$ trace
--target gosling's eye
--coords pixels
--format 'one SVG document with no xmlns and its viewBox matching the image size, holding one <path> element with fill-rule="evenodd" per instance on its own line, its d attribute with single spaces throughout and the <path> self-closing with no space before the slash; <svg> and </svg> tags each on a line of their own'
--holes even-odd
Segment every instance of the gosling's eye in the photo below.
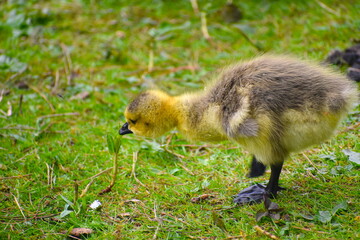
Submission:
<svg viewBox="0 0 360 240">
<path fill-rule="evenodd" d="M 136 124 L 136 120 L 134 120 L 130 119 L 129 121 L 131 122 L 129 123 Z"/>
</svg>

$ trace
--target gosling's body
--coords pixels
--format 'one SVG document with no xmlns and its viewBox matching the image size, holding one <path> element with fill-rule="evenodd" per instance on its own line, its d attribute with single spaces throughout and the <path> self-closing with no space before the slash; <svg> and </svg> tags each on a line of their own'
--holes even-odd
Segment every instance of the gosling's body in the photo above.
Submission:
<svg viewBox="0 0 360 240">
<path fill-rule="evenodd" d="M 225 70 L 216 81 L 203 92 L 185 95 L 176 98 L 173 106 L 169 110 L 177 108 L 178 129 L 189 139 L 204 141 L 216 141 L 231 139 L 238 142 L 265 164 L 270 164 L 280 160 L 276 154 L 286 155 L 291 152 L 295 152 L 321 142 L 329 138 L 339 123 L 351 108 L 355 94 L 356 87 L 344 77 L 319 67 L 311 66 L 305 63 L 282 57 L 263 57 L 247 63 L 233 66 Z"/>
<path fill-rule="evenodd" d="M 159 91 L 148 91 L 141 94 L 129 105 L 125 113 L 129 124 L 128 128 L 136 134 L 151 137 L 156 137 L 176 127 L 188 140 L 211 142 L 230 140 L 238 142 L 260 162 L 265 165 L 270 165 L 272 169 L 272 175 L 267 190 L 275 195 L 279 188 L 277 184 L 283 161 L 292 153 L 322 142 L 331 136 L 338 125 L 351 108 L 357 97 L 356 86 L 348 79 L 323 67 L 286 57 L 262 56 L 251 61 L 233 65 L 223 70 L 221 74 L 202 91 L 173 97 Z"/>
</svg>

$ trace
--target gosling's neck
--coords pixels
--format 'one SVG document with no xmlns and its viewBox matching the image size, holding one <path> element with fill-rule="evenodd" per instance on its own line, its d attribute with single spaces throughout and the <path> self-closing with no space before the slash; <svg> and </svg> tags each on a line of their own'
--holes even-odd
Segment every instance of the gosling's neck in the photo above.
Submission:
<svg viewBox="0 0 360 240">
<path fill-rule="evenodd" d="M 228 139 L 227 138 L 221 126 L 220 118 L 219 107 L 208 103 L 202 93 L 195 93 L 193 94 L 186 94 L 175 97 L 173 97 L 173 110 L 176 127 L 187 139 L 195 141 L 215 142 L 220 141 Z"/>
</svg>

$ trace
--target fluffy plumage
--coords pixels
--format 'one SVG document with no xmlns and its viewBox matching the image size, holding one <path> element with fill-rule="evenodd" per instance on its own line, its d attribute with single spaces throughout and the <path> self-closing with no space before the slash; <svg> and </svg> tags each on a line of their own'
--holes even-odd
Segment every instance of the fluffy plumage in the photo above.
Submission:
<svg viewBox="0 0 360 240">
<path fill-rule="evenodd" d="M 185 94 L 178 96 L 172 96 L 160 91 L 152 90 L 142 93 L 130 103 L 125 112 L 125 116 L 129 125 L 129 129 L 136 134 L 149 137 L 157 137 L 176 127 L 189 140 L 212 142 L 231 140 L 238 142 L 248 151 L 254 155 L 258 161 L 266 165 L 279 166 L 281 171 L 282 162 L 286 159 L 291 152 L 296 152 L 315 144 L 321 143 L 330 137 L 340 122 L 351 108 L 358 97 L 355 84 L 343 76 L 319 65 L 282 56 L 263 56 L 247 62 L 235 64 L 224 69 L 217 78 L 205 87 L 203 91 Z M 276 190 L 269 189 L 275 195 L 278 189 L 276 180 Z"/>
</svg>

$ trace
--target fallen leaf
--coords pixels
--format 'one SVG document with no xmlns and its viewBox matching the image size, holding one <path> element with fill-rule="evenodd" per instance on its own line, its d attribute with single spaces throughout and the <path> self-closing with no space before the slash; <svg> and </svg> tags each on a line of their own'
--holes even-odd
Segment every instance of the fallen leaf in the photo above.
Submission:
<svg viewBox="0 0 360 240">
<path fill-rule="evenodd" d="M 328 211 L 319 211 L 318 220 L 323 223 L 327 223 L 331 221 L 332 217 L 331 213 Z"/>
<path fill-rule="evenodd" d="M 343 152 L 343 153 L 349 157 L 349 161 L 353 162 L 360 165 L 360 153 L 352 151 L 353 150 L 348 149 L 344 149 Z"/>
<path fill-rule="evenodd" d="M 193 197 L 190 201 L 193 203 L 197 203 L 201 201 L 205 200 L 209 198 L 213 198 L 215 196 L 208 194 L 204 194 L 202 195 L 201 195 L 197 197 Z"/>
<path fill-rule="evenodd" d="M 336 157 L 332 155 L 320 154 L 318 157 L 325 159 L 335 160 L 336 158 Z"/>
<path fill-rule="evenodd" d="M 123 218 L 129 217 L 132 215 L 130 213 L 126 212 L 127 213 L 122 213 L 118 215 L 118 217 Z"/>
<path fill-rule="evenodd" d="M 269 197 L 266 195 L 264 195 L 264 205 L 265 211 L 258 211 L 256 215 L 256 221 L 260 221 L 263 217 L 267 217 L 267 216 L 275 220 L 279 220 L 281 216 L 280 214 L 284 209 L 285 208 L 280 208 L 278 204 L 271 201 Z"/>
<path fill-rule="evenodd" d="M 347 210 L 348 206 L 348 203 L 345 201 L 343 201 L 341 202 L 335 206 L 332 210 L 332 215 L 334 215 L 340 210 Z"/>
<path fill-rule="evenodd" d="M 111 190 L 111 187 L 108 187 L 104 189 L 99 192 L 98 195 L 100 195 L 100 196 L 105 194 L 109 192 L 111 192 L 112 188 Z"/>
<path fill-rule="evenodd" d="M 93 233 L 93 230 L 88 228 L 73 228 L 69 234 L 76 237 L 80 237 L 84 235 L 88 235 Z"/>
<path fill-rule="evenodd" d="M 300 212 L 300 216 L 307 220 L 311 221 L 314 220 L 314 216 L 307 214 L 301 214 Z"/>
<path fill-rule="evenodd" d="M 263 234 L 270 238 L 271 239 L 279 239 L 278 237 L 271 233 L 265 230 L 259 226 L 258 227 L 257 225 L 253 227 L 258 233 Z"/>
<path fill-rule="evenodd" d="M 280 213 L 271 213 L 270 211 L 269 215 L 272 219 L 276 220 L 280 220 L 280 216 L 281 218 Z"/>
<path fill-rule="evenodd" d="M 256 214 L 256 221 L 258 222 L 264 217 L 269 216 L 269 215 L 268 211 L 258 211 Z"/>
</svg>

